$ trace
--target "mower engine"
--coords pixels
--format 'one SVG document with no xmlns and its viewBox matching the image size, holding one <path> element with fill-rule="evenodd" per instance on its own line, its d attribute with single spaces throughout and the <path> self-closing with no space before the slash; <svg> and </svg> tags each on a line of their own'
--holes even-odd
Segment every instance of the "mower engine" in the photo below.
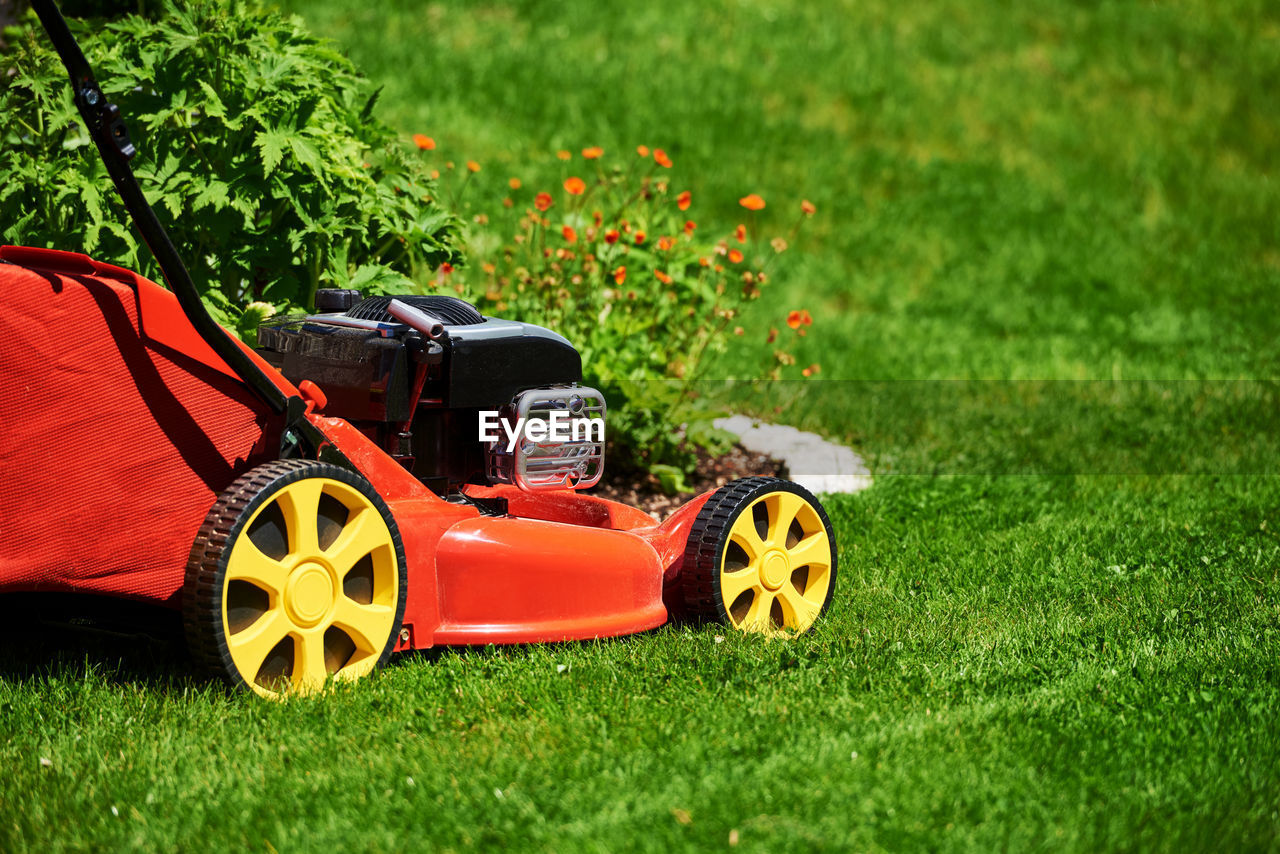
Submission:
<svg viewBox="0 0 1280 854">
<path fill-rule="evenodd" d="M 564 337 L 536 325 L 482 316 L 470 303 L 447 295 L 362 297 L 354 290 L 321 290 L 317 295 L 318 314 L 268 320 L 258 328 L 258 352 L 295 385 L 309 380 L 321 389 L 326 399 L 324 414 L 349 421 L 439 495 L 454 493 L 464 484 L 510 483 L 529 491 L 595 486 L 603 472 L 603 395 L 581 385 L 581 356 Z M 494 441 L 481 441 L 481 427 Z"/>
</svg>

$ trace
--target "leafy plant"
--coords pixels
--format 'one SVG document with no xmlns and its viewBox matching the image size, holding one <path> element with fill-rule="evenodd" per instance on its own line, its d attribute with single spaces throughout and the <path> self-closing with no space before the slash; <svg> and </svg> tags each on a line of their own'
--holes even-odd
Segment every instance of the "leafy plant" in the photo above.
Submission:
<svg viewBox="0 0 1280 854">
<path fill-rule="evenodd" d="M 692 193 L 672 191 L 672 161 L 664 151 L 639 146 L 634 156 L 612 166 L 599 146 L 583 149 L 579 167 L 569 151 L 558 152 L 564 171 L 558 187 L 529 187 L 514 177 L 493 194 L 503 201 L 472 215 L 467 236 L 469 267 L 442 266 L 435 281 L 477 301 L 485 312 L 547 325 L 569 338 L 581 350 L 587 380 L 601 387 L 610 401 L 610 431 L 614 459 L 651 474 L 668 490 L 678 489 L 695 462 L 693 444 L 715 445 L 717 438 L 705 423 L 713 413 L 695 393 L 707 357 L 723 348 L 728 335 L 747 336 L 750 323 L 744 311 L 769 283 L 772 261 L 789 248 L 786 237 L 764 237 L 758 217 L 766 202 L 754 193 L 739 200 L 746 220 L 728 233 L 707 236 L 693 219 Z M 761 362 L 744 366 L 747 376 L 813 375 L 819 366 L 797 367 L 789 345 L 813 323 L 807 312 L 794 311 L 784 320 L 791 331 L 780 335 L 778 328 L 755 328 L 749 333 L 761 343 Z M 456 206 L 463 207 L 465 192 L 479 181 L 480 164 L 468 161 L 462 169 L 449 162 L 441 163 Z M 433 139 L 417 134 L 415 141 L 428 160 L 437 157 Z M 799 205 L 791 239 L 815 208 L 807 201 Z"/>
<path fill-rule="evenodd" d="M 245 333 L 269 312 L 312 306 L 316 288 L 356 286 L 373 293 L 408 289 L 407 275 L 455 259 L 456 218 L 437 203 L 435 185 L 420 160 L 410 157 L 373 113 L 378 93 L 331 44 L 306 33 L 299 22 L 242 2 L 191 1 L 167 4 L 154 21 L 135 15 L 95 26 L 92 36 L 80 39 L 108 97 L 121 106 L 140 154 L 133 165 L 146 195 L 166 225 L 215 317 Z M 126 226 L 126 216 L 74 108 L 65 72 L 41 33 L 29 23 L 4 63 L 9 72 L 0 77 L 0 111 L 6 118 L 0 162 L 0 231 L 5 241 L 81 251 L 156 277 L 158 270 Z"/>
</svg>

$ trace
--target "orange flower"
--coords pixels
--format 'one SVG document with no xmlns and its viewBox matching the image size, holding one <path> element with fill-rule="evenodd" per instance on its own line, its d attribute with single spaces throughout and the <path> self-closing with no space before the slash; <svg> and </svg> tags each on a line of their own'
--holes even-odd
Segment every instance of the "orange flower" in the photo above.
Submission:
<svg viewBox="0 0 1280 854">
<path fill-rule="evenodd" d="M 807 310 L 793 310 L 788 315 L 787 324 L 790 328 L 799 330 L 801 326 L 808 326 L 812 325 L 812 318 L 810 314 Z"/>
<path fill-rule="evenodd" d="M 768 344 L 774 343 L 778 335 L 778 330 L 775 328 L 771 328 L 768 335 L 766 342 Z"/>
<path fill-rule="evenodd" d="M 636 149 L 637 155 L 643 158 L 647 158 L 650 154 L 650 150 L 647 146 L 643 145 L 639 145 Z"/>
<path fill-rule="evenodd" d="M 742 253 L 736 249 L 731 249 L 728 253 L 728 260 L 734 264 L 740 263 L 743 259 Z"/>
<path fill-rule="evenodd" d="M 541 192 L 536 195 L 534 202 L 534 205 L 537 210 L 544 212 L 548 210 L 553 204 L 553 200 L 549 193 Z"/>
<path fill-rule="evenodd" d="M 661 282 L 668 285 L 672 283 L 672 277 L 660 270 L 656 270 L 655 273 L 656 278 Z"/>
<path fill-rule="evenodd" d="M 571 244 L 576 242 L 578 237 L 576 231 L 569 225 L 562 226 L 562 234 L 563 238 L 566 242 Z"/>
<path fill-rule="evenodd" d="M 763 198 L 756 194 L 749 194 L 739 200 L 740 205 L 749 210 L 758 211 L 764 208 L 766 204 Z"/>
<path fill-rule="evenodd" d="M 617 242 L 619 238 L 619 232 L 615 229 L 610 229 L 604 234 L 604 239 L 607 244 L 613 244 Z"/>
<path fill-rule="evenodd" d="M 700 266 L 705 267 L 709 267 L 711 262 L 709 258 L 704 256 L 699 258 L 699 262 Z"/>
<path fill-rule="evenodd" d="M 423 134 L 419 133 L 413 135 L 412 139 L 415 145 L 421 150 L 427 151 L 436 149 L 436 144 L 433 138 Z"/>
<path fill-rule="evenodd" d="M 646 234 L 643 230 L 638 230 L 635 234 L 634 239 L 635 245 L 640 245 L 644 243 L 646 239 Z"/>
<path fill-rule="evenodd" d="M 620 285 L 624 283 L 627 275 L 627 270 L 625 266 L 620 266 L 612 272 L 615 284 Z"/>
<path fill-rule="evenodd" d="M 448 262 L 444 262 L 440 268 L 440 273 L 446 276 L 452 273 L 454 269 L 452 265 Z"/>
<path fill-rule="evenodd" d="M 661 166 L 665 168 L 672 168 L 673 164 L 671 160 L 667 155 L 663 149 L 654 149 L 653 154 L 654 160 Z"/>
<path fill-rule="evenodd" d="M 559 160 L 566 161 L 570 160 L 572 156 L 570 151 L 564 150 L 560 150 L 556 153 Z"/>
<path fill-rule="evenodd" d="M 745 329 L 741 326 L 735 326 L 733 332 L 734 336 L 743 336 L 745 333 Z"/>
<path fill-rule="evenodd" d="M 690 207 L 691 203 L 691 191 L 683 191 L 677 197 L 677 205 L 679 210 L 684 211 Z"/>
<path fill-rule="evenodd" d="M 492 274 L 496 272 L 496 267 L 492 262 L 487 262 L 482 265 L 482 270 L 487 274 Z"/>
<path fill-rule="evenodd" d="M 690 220 L 685 222 L 684 228 L 684 232 L 688 235 L 692 235 L 696 227 L 696 223 Z"/>
<path fill-rule="evenodd" d="M 481 167 L 479 163 L 473 160 L 468 160 L 466 166 L 470 172 L 475 173 L 481 171 Z"/>
<path fill-rule="evenodd" d="M 747 231 L 745 225 L 739 224 L 735 230 L 735 237 L 739 243 L 746 243 Z"/>
<path fill-rule="evenodd" d="M 817 362 L 802 370 L 802 376 L 809 377 L 820 372 L 820 366 Z"/>
<path fill-rule="evenodd" d="M 789 247 L 785 239 L 780 237 L 775 237 L 771 242 L 772 247 L 776 253 L 782 253 Z"/>
<path fill-rule="evenodd" d="M 565 180 L 564 185 L 565 191 L 571 195 L 580 195 L 586 190 L 586 185 L 582 178 L 574 176 Z"/>
<path fill-rule="evenodd" d="M 808 200 L 802 200 L 801 205 L 802 211 L 805 215 L 812 216 L 816 211 L 816 206 Z"/>
<path fill-rule="evenodd" d="M 510 188 L 513 190 L 518 190 L 521 188 L 522 184 L 521 180 L 516 177 L 510 178 L 508 183 Z"/>
<path fill-rule="evenodd" d="M 661 251 L 667 251 L 674 247 L 674 241 L 671 237 L 665 236 L 659 238 L 657 248 Z"/>
<path fill-rule="evenodd" d="M 601 157 L 604 152 L 602 148 L 598 146 L 592 146 L 582 150 L 582 155 L 584 159 L 597 159 Z"/>
</svg>

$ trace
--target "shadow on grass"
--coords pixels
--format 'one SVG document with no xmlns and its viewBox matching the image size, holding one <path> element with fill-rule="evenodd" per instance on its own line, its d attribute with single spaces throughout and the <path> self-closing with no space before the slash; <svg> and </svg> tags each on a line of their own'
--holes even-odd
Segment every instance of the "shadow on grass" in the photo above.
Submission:
<svg viewBox="0 0 1280 854">
<path fill-rule="evenodd" d="M 174 691 L 205 683 L 196 674 L 185 645 L 180 613 L 158 606 L 107 597 L 70 594 L 0 594 L 0 682 L 33 682 L 81 680 L 91 676 L 119 684 Z"/>
<path fill-rule="evenodd" d="M 0 594 L 0 685 L 48 686 L 89 681 L 168 694 L 182 694 L 190 691 L 235 694 L 234 690 L 200 670 L 188 654 L 180 613 L 163 607 L 111 597 L 64 593 L 32 594 Z M 639 644 L 642 648 L 666 632 L 700 628 L 700 624 L 674 618 L 670 623 L 654 629 L 621 636 L 557 642 L 440 646 L 395 654 L 385 666 L 390 671 L 415 660 L 434 667 L 450 659 L 469 667 L 495 671 L 535 654 L 551 659 L 566 652 L 575 655 L 608 646 L 623 649 Z"/>
</svg>

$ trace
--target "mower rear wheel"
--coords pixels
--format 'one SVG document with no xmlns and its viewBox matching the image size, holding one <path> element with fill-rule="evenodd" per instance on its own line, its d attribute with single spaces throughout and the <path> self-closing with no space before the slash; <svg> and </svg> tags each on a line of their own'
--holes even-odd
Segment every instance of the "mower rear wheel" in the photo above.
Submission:
<svg viewBox="0 0 1280 854">
<path fill-rule="evenodd" d="M 837 569 L 836 541 L 831 524 L 820 502 L 809 491 L 792 482 L 770 477 L 749 477 L 732 482 L 714 492 L 693 521 L 680 575 L 685 607 L 691 617 L 727 623 L 738 630 L 770 634 L 807 631 L 828 606 L 833 592 Z"/>
<path fill-rule="evenodd" d="M 310 461 L 292 460 L 267 463 L 238 478 L 217 500 L 193 544 L 182 595 L 187 641 L 197 661 L 234 686 L 269 698 L 318 690 L 331 678 L 342 680 L 363 677 L 385 661 L 395 645 L 405 606 L 407 582 L 405 556 L 397 526 L 386 505 L 364 478 L 338 467 Z"/>
</svg>

